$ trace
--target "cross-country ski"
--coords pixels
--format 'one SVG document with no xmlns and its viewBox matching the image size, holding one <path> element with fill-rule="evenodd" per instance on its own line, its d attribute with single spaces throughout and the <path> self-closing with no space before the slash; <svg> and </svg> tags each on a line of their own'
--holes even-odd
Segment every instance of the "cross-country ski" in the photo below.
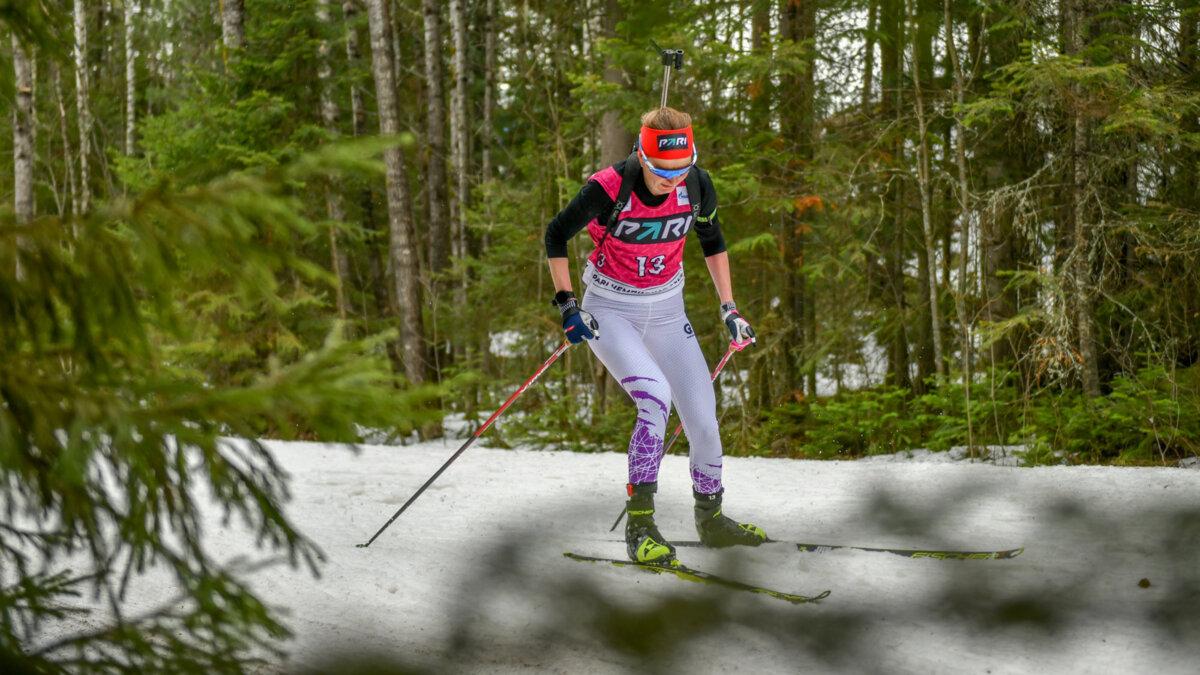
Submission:
<svg viewBox="0 0 1200 675">
<path fill-rule="evenodd" d="M 618 567 L 628 567 L 659 574 L 671 575 L 684 580 L 700 582 L 729 589 L 764 595 L 798 604 L 818 601 L 828 597 L 832 591 L 827 590 L 815 595 L 803 595 L 762 587 L 691 567 L 677 561 L 659 564 L 619 559 L 589 556 L 571 552 L 563 552 L 564 556 L 572 560 L 583 562 L 605 563 Z"/>
</svg>

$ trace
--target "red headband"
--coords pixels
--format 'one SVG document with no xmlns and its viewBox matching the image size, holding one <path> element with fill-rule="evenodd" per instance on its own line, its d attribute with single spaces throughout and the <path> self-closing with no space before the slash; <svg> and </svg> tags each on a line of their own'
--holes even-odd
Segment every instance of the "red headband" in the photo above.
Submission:
<svg viewBox="0 0 1200 675">
<path fill-rule="evenodd" d="M 651 129 L 643 125 L 640 134 L 640 145 L 646 156 L 652 159 L 672 160 L 677 159 L 691 159 L 694 151 L 692 127 L 690 126 L 681 129 L 667 130 Z"/>
</svg>

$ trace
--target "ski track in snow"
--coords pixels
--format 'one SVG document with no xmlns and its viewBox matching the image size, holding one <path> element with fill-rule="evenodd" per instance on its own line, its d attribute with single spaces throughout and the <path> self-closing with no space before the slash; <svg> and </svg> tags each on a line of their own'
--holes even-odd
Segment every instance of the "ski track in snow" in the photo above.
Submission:
<svg viewBox="0 0 1200 675">
<path fill-rule="evenodd" d="M 966 462 L 841 462 L 725 457 L 726 514 L 760 525 L 773 539 L 834 544 L 986 550 L 1025 546 L 1017 559 L 989 561 L 912 560 L 887 554 L 853 551 L 803 553 L 781 546 L 720 551 L 682 547 L 679 558 L 691 566 L 771 588 L 810 595 L 831 589 L 829 599 L 806 606 L 629 569 L 572 562 L 562 552 L 623 558 L 622 528 L 608 532 L 625 499 L 626 456 L 619 453 L 588 454 L 472 447 L 368 548 L 360 548 L 462 443 L 453 439 L 400 447 L 267 442 L 292 481 L 288 517 L 325 552 L 320 576 L 279 564 L 249 576 L 250 584 L 294 632 L 287 663 L 262 668 L 262 672 L 335 672 L 348 659 L 376 655 L 414 667 L 455 672 L 625 672 L 646 670 L 648 656 L 632 656 L 596 631 L 596 611 L 607 604 L 633 614 L 664 602 L 696 602 L 669 645 L 654 653 L 676 672 L 1017 673 L 1194 673 L 1200 653 L 1200 504 L 1200 472 L 1173 468 L 1059 467 L 1025 468 Z M 666 456 L 660 474 L 656 521 L 667 538 L 695 539 L 687 458 Z M 205 545 L 221 559 L 269 559 L 238 522 L 224 523 L 214 508 Z M 151 573 L 137 588 L 130 606 L 148 609 L 173 594 L 169 580 Z"/>
</svg>

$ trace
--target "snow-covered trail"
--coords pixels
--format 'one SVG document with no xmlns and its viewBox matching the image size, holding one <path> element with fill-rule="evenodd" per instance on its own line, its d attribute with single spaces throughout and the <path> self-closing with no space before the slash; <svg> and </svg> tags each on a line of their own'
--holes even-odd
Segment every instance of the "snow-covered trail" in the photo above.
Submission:
<svg viewBox="0 0 1200 675">
<path fill-rule="evenodd" d="M 617 453 L 582 454 L 473 447 L 368 548 L 359 548 L 453 452 L 460 442 L 440 441 L 405 447 L 364 446 L 356 455 L 337 445 L 269 443 L 292 479 L 293 499 L 286 511 L 328 556 L 321 579 L 280 565 L 255 575 L 253 585 L 270 604 L 285 611 L 296 636 L 278 672 L 344 671 L 349 660 L 380 656 L 411 667 L 465 671 L 621 672 L 669 666 L 674 672 L 1033 673 L 1193 673 L 1200 653 L 1200 472 L 1182 469 L 1087 467 L 1019 468 L 970 463 L 828 462 L 726 457 L 726 513 L 759 524 L 775 539 L 830 543 L 987 549 L 1026 546 L 1014 560 L 970 561 L 911 560 L 886 554 L 845 551 L 804 554 L 779 546 L 731 551 L 680 550 L 685 563 L 762 585 L 810 595 L 831 588 L 832 595 L 818 605 L 800 605 L 628 569 L 577 563 L 561 557 L 563 550 L 621 558 L 624 546 L 608 528 L 624 503 L 625 456 Z M 657 502 L 659 527 L 668 538 L 695 539 L 685 457 L 665 457 Z M 233 555 L 261 555 L 237 527 L 218 528 L 215 517 L 209 546 Z"/>
<path fill-rule="evenodd" d="M 721 552 L 683 547 L 679 555 L 689 565 L 751 583 L 807 595 L 832 590 L 826 601 L 803 605 L 625 568 L 579 563 L 563 558 L 562 551 L 622 558 L 621 531 L 607 531 L 623 504 L 625 455 L 471 448 L 368 548 L 359 548 L 462 443 L 451 439 L 404 447 L 362 446 L 357 453 L 336 445 L 270 442 L 268 446 L 292 480 L 288 516 L 327 556 L 320 578 L 283 564 L 265 564 L 247 578 L 263 600 L 281 612 L 296 638 L 284 645 L 290 658 L 261 668 L 262 673 L 369 672 L 352 667 L 378 660 L 414 671 L 611 673 L 667 670 L 674 672 L 921 673 L 1195 673 L 1200 649 L 1200 471 L 1169 468 L 1063 467 L 1022 468 L 963 462 L 881 461 L 830 462 L 751 458 L 725 458 L 726 512 L 761 526 L 776 540 L 834 544 L 988 550 L 1025 546 L 1024 554 L 1012 560 L 938 561 L 856 551 L 801 553 L 783 545 Z M 679 540 L 695 539 L 686 457 L 665 457 L 657 501 L 657 520 L 664 535 Z M 277 557 L 214 507 L 206 520 L 205 545 L 220 560 L 254 563 Z M 134 583 L 126 607 L 131 616 L 160 607 L 179 593 L 160 569 Z M 103 620 L 96 615 L 75 629 L 96 629 Z"/>
</svg>

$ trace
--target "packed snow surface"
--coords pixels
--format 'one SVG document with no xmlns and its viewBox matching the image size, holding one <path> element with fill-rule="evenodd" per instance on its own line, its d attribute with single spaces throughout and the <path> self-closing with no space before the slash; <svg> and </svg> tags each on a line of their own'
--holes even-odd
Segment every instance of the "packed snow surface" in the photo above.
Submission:
<svg viewBox="0 0 1200 675">
<path fill-rule="evenodd" d="M 319 579 L 302 566 L 267 565 L 250 575 L 253 586 L 294 632 L 287 661 L 263 667 L 263 672 L 348 672 L 368 659 L 431 672 L 583 672 L 996 673 L 1195 673 L 1200 655 L 1200 472 L 1176 468 L 1054 467 L 1023 468 L 1006 461 L 921 461 L 922 453 L 880 461 L 837 462 L 725 457 L 726 514 L 761 526 L 775 540 L 810 543 L 987 550 L 1025 547 L 1021 556 L 1008 560 L 930 560 L 851 550 L 807 554 L 784 544 L 728 551 L 680 548 L 684 563 L 748 582 L 800 594 L 832 593 L 820 603 L 801 605 L 632 569 L 576 562 L 562 557 L 564 551 L 623 559 L 622 529 L 608 531 L 623 506 L 627 458 L 619 453 L 585 454 L 473 446 L 367 548 L 364 544 L 464 441 L 451 439 L 399 447 L 269 442 L 268 446 L 292 479 L 288 516 L 327 556 Z M 666 456 L 660 475 L 656 521 L 667 538 L 695 540 L 686 456 Z M 224 523 L 214 507 L 206 546 L 224 560 L 271 558 L 235 523 Z M 140 587 L 147 609 L 171 594 L 151 578 Z"/>
</svg>

